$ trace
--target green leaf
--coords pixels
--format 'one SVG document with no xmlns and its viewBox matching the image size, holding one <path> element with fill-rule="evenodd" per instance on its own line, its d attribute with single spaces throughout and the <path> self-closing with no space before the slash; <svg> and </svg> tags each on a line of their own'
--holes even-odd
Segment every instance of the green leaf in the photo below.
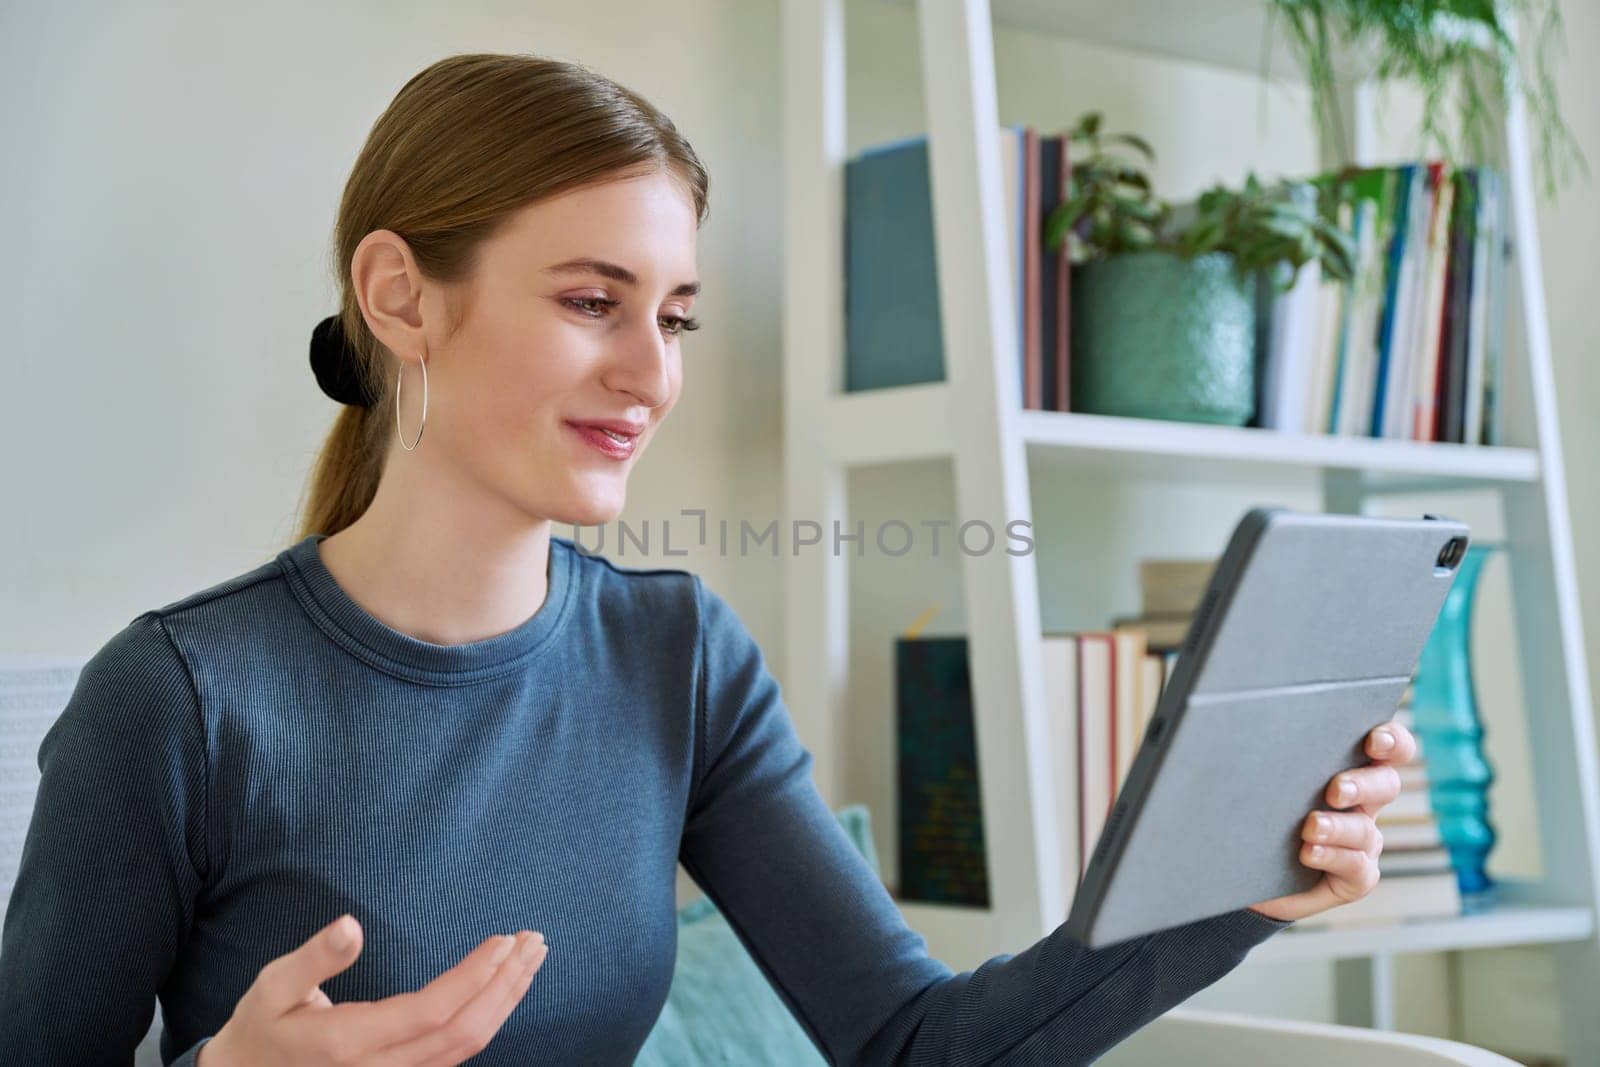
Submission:
<svg viewBox="0 0 1600 1067">
<path fill-rule="evenodd" d="M 1112 142 L 1125 144 L 1133 148 L 1149 161 L 1153 162 L 1155 158 L 1155 152 L 1148 142 L 1141 137 L 1130 133 L 1107 135 L 1104 139 Z"/>
</svg>

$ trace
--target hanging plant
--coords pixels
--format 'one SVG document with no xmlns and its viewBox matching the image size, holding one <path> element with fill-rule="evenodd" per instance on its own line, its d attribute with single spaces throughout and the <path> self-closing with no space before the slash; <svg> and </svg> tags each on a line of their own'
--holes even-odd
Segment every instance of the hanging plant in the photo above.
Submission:
<svg viewBox="0 0 1600 1067">
<path fill-rule="evenodd" d="M 1562 41 L 1558 0 L 1267 0 L 1270 18 L 1283 17 L 1289 41 L 1310 87 L 1314 117 L 1339 138 L 1345 129 L 1339 113 L 1334 56 L 1343 52 L 1372 59 L 1372 76 L 1379 81 L 1402 80 L 1418 86 L 1423 96 L 1422 136 L 1426 145 L 1450 158 L 1486 160 L 1508 92 L 1521 94 L 1537 144 L 1537 161 L 1547 194 L 1553 197 L 1570 164 L 1587 173 L 1580 148 L 1560 117 L 1550 59 L 1553 46 Z M 1529 65 L 1520 64 L 1510 27 L 1513 18 L 1532 43 Z M 1447 102 L 1456 99 L 1456 113 L 1447 114 Z"/>
</svg>

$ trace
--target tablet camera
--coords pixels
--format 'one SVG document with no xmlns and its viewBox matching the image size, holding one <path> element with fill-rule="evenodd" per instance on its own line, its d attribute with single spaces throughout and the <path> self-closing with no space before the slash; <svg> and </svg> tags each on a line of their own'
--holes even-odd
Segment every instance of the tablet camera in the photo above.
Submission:
<svg viewBox="0 0 1600 1067">
<path fill-rule="evenodd" d="M 1466 546 L 1466 538 L 1457 536 L 1450 538 L 1440 551 L 1436 561 L 1438 566 L 1447 570 L 1451 570 L 1455 568 L 1465 554 Z"/>
</svg>

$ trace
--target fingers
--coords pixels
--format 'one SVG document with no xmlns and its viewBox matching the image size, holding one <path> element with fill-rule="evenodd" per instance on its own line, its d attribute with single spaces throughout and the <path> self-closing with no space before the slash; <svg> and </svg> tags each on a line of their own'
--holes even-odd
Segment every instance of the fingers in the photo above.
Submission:
<svg viewBox="0 0 1600 1067">
<path fill-rule="evenodd" d="M 514 951 L 521 935 L 497 935 L 484 941 L 452 968 L 442 973 L 417 991 L 402 993 L 375 1001 L 349 1002 L 335 1005 L 331 1012 L 339 1016 L 339 1027 L 351 1049 L 375 1050 L 417 1039 L 443 1025 L 466 1004 L 497 980 L 503 980 L 506 969 L 514 970 Z"/>
<path fill-rule="evenodd" d="M 482 1051 L 498 1032 L 508 1016 L 522 1000 L 549 951 L 541 935 L 535 932 L 518 938 L 515 948 L 502 962 L 489 983 L 448 1018 L 420 1036 L 394 1043 L 378 1050 L 377 1059 L 386 1065 L 402 1064 L 408 1067 L 443 1067 L 460 1063 Z"/>
<path fill-rule="evenodd" d="M 1373 729 L 1368 735 L 1365 748 L 1369 758 L 1399 764 L 1411 763 L 1415 758 L 1418 750 L 1417 742 L 1411 731 L 1397 721 L 1392 720 Z"/>
<path fill-rule="evenodd" d="M 1341 772 L 1330 781 L 1325 794 L 1326 802 L 1336 809 L 1357 808 L 1369 815 L 1376 815 L 1379 809 L 1393 802 L 1400 793 L 1401 783 L 1398 771 L 1388 762 Z"/>
<path fill-rule="evenodd" d="M 296 949 L 267 963 L 245 995 L 257 1000 L 271 1019 L 303 1004 L 327 1004 L 327 998 L 318 988 L 320 983 L 347 969 L 361 953 L 362 931 L 359 923 L 348 913 L 324 927 Z"/>
<path fill-rule="evenodd" d="M 1361 850 L 1376 857 L 1382 850 L 1382 835 L 1372 818 L 1364 814 L 1351 812 L 1325 812 L 1317 811 L 1309 814 L 1302 827 L 1302 838 L 1304 842 Z"/>
<path fill-rule="evenodd" d="M 1378 884 L 1379 874 L 1376 856 L 1360 848 L 1348 848 L 1304 842 L 1300 850 L 1300 860 L 1305 866 L 1325 872 L 1328 889 L 1338 900 L 1348 903 L 1366 896 Z"/>
</svg>

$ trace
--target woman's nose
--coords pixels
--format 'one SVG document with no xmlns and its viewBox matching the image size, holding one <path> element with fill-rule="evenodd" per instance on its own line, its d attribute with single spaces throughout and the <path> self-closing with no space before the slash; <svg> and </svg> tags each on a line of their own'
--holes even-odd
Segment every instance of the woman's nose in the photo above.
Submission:
<svg viewBox="0 0 1600 1067">
<path fill-rule="evenodd" d="M 632 330 L 608 368 L 608 386 L 628 392 L 652 409 L 665 403 L 670 394 L 671 385 L 670 370 L 672 356 L 668 339 L 652 319 L 646 330 Z"/>
</svg>

